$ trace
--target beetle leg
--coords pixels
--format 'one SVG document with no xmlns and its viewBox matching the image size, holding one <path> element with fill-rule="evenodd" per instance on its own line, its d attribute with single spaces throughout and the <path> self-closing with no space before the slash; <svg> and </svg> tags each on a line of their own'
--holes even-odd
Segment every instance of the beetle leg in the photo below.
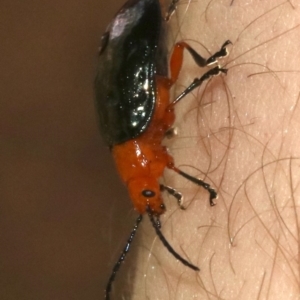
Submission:
<svg viewBox="0 0 300 300">
<path fill-rule="evenodd" d="M 177 8 L 177 3 L 180 1 L 178 0 L 172 0 L 172 1 L 169 6 L 166 14 L 165 19 L 167 21 L 169 21 L 171 17 L 176 10 Z"/>
<path fill-rule="evenodd" d="M 173 106 L 178 102 L 184 97 L 196 88 L 200 86 L 204 81 L 209 79 L 214 76 L 218 75 L 221 73 L 227 74 L 227 69 L 222 68 L 218 66 L 212 69 L 211 69 L 202 76 L 199 78 L 195 78 L 192 84 L 189 85 L 173 102 L 171 102 L 170 106 Z"/>
<path fill-rule="evenodd" d="M 176 198 L 178 205 L 181 208 L 179 209 L 185 210 L 185 208 L 182 204 L 182 200 L 183 198 L 182 194 L 175 189 L 171 187 L 167 186 L 161 184 L 160 187 L 161 191 L 165 191 L 169 193 L 171 195 Z"/>
<path fill-rule="evenodd" d="M 212 64 L 216 63 L 219 58 L 222 58 L 227 56 L 228 55 L 228 51 L 226 47 L 230 44 L 232 44 L 231 41 L 227 40 L 222 46 L 220 50 L 215 53 L 207 59 L 205 59 L 200 55 L 191 47 L 187 44 L 183 42 L 184 46 L 189 52 L 198 66 L 202 67 L 209 66 Z"/>
<path fill-rule="evenodd" d="M 222 58 L 227 56 L 228 54 L 227 46 L 232 44 L 233 43 L 229 40 L 228 40 L 222 45 L 221 49 L 209 58 L 206 61 L 206 65 L 208 66 L 212 64 L 217 62 L 218 58 Z"/>
<path fill-rule="evenodd" d="M 169 139 L 170 139 L 177 135 L 178 134 L 177 129 L 178 128 L 173 127 L 169 129 L 168 129 L 165 134 L 165 137 Z"/>
<path fill-rule="evenodd" d="M 192 176 L 184 172 L 177 168 L 173 165 L 169 165 L 168 167 L 183 177 L 199 186 L 203 187 L 205 189 L 209 192 L 210 195 L 209 200 L 211 206 L 215 206 L 214 199 L 218 198 L 217 197 L 217 192 L 207 183 L 202 180 Z"/>
<path fill-rule="evenodd" d="M 227 56 L 228 52 L 226 47 L 230 44 L 232 44 L 231 41 L 227 40 L 222 46 L 220 50 L 211 56 L 207 59 L 204 58 L 198 53 L 188 44 L 184 42 L 179 42 L 175 44 L 171 57 L 170 62 L 171 79 L 172 83 L 175 83 L 178 78 L 180 70 L 181 70 L 183 59 L 183 53 L 184 49 L 188 50 L 195 62 L 199 67 L 204 67 L 208 66 L 217 62 L 218 58 L 221 58 Z"/>
</svg>

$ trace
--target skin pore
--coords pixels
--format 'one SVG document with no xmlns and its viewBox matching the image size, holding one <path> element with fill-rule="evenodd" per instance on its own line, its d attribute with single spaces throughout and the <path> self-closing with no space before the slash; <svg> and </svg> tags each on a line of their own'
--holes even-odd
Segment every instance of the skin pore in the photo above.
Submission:
<svg viewBox="0 0 300 300">
<path fill-rule="evenodd" d="M 165 142 L 174 156 L 176 165 L 190 174 L 203 179 L 216 188 L 219 196 L 214 207 L 209 206 L 208 193 L 170 171 L 166 172 L 163 182 L 183 193 L 186 211 L 180 210 L 173 198 L 165 194 L 167 212 L 161 217 L 163 233 L 175 250 L 201 269 L 198 273 L 182 265 L 163 247 L 145 216 L 135 243 L 137 261 L 129 261 L 127 274 L 117 275 L 125 278 L 119 292 L 127 299 L 298 299 L 300 283 L 299 278 L 299 223 L 298 216 L 299 194 L 299 128 L 300 112 L 298 103 L 300 95 L 299 81 L 300 63 L 299 53 L 300 27 L 300 8 L 296 1 L 234 1 L 202 1 L 180 4 L 172 18 L 173 40 L 184 40 L 205 57 L 219 50 L 220 46 L 228 39 L 234 44 L 229 48 L 230 54 L 219 63 L 228 69 L 228 75 L 216 77 L 181 101 L 176 107 L 178 135 Z M 200 70 L 186 51 L 182 72 L 173 95 L 178 95 L 194 78 L 199 76 L 206 70 Z M 127 291 L 132 284 L 133 291 Z"/>
</svg>

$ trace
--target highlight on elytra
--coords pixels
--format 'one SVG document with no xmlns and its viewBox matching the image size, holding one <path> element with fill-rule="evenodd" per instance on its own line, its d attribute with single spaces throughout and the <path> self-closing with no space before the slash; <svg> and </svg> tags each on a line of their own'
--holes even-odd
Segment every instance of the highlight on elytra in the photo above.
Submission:
<svg viewBox="0 0 300 300">
<path fill-rule="evenodd" d="M 121 178 L 128 188 L 129 194 L 135 209 L 139 214 L 133 229 L 121 255 L 116 263 L 108 280 L 105 290 L 105 299 L 109 300 L 113 282 L 118 271 L 127 254 L 143 215 L 147 214 L 159 238 L 170 253 L 183 264 L 195 271 L 199 271 L 199 268 L 180 256 L 171 246 L 161 232 L 159 216 L 166 211 L 161 192 L 167 192 L 176 199 L 180 208 L 184 209 L 181 203 L 182 195 L 175 188 L 159 183 L 166 167 L 188 180 L 208 191 L 210 204 L 212 207 L 217 196 L 216 191 L 207 183 L 180 170 L 176 165 L 173 158 L 162 144 L 162 140 L 171 129 L 175 119 L 174 106 L 188 94 L 207 80 L 216 75 L 227 73 L 227 69 L 221 68 L 218 64 L 218 59 L 227 56 L 227 47 L 231 42 L 227 41 L 221 46 L 220 50 L 206 60 L 188 44 L 183 41 L 176 43 L 170 58 L 168 58 L 166 40 L 166 24 L 176 8 L 177 0 L 173 0 L 165 17 L 162 16 L 162 11 L 159 0 L 128 0 L 115 16 L 102 36 L 99 54 L 98 68 L 95 83 L 96 104 L 101 132 L 105 141 L 110 148 Z M 174 99 L 170 100 L 170 90 L 177 80 L 182 66 L 184 49 L 188 51 L 196 64 L 200 67 L 215 65 L 200 77 L 196 79 Z"/>
</svg>

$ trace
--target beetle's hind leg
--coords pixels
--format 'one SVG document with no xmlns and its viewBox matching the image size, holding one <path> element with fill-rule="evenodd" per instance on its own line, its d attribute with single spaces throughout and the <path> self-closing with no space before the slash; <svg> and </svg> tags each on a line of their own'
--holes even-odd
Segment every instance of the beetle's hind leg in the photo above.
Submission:
<svg viewBox="0 0 300 300">
<path fill-rule="evenodd" d="M 203 82 L 211 78 L 211 77 L 219 75 L 221 73 L 227 74 L 227 69 L 222 68 L 218 66 L 214 67 L 216 68 L 211 69 L 204 74 L 204 75 L 199 78 L 195 78 L 193 82 L 178 96 L 176 98 L 173 102 L 171 102 L 170 106 L 173 106 L 188 94 L 196 88 L 200 86 Z"/>
<path fill-rule="evenodd" d="M 213 55 L 206 60 L 206 65 L 208 66 L 214 63 L 216 63 L 219 58 L 222 58 L 227 56 L 228 54 L 227 46 L 232 44 L 233 43 L 229 40 L 227 40 L 222 46 L 220 50 L 218 51 Z"/>
<path fill-rule="evenodd" d="M 217 197 L 217 192 L 207 183 L 202 180 L 192 176 L 184 172 L 172 165 L 171 165 L 168 167 L 183 177 L 197 185 L 202 187 L 208 191 L 210 195 L 209 200 L 211 206 L 214 206 L 215 204 L 214 199 L 218 198 Z"/>
<path fill-rule="evenodd" d="M 187 49 L 193 58 L 196 64 L 200 67 L 204 67 L 209 66 L 217 62 L 219 58 L 225 57 L 228 54 L 227 47 L 231 43 L 228 39 L 222 46 L 220 50 L 211 56 L 207 59 L 204 58 L 191 47 L 191 46 L 184 42 L 180 42 L 176 43 L 170 61 L 171 85 L 177 81 L 182 66 L 183 60 L 183 55 L 184 49 Z M 227 69 L 217 66 L 208 71 L 202 76 L 198 78 L 195 78 L 193 82 L 172 102 L 171 101 L 170 107 L 174 106 L 175 104 L 192 91 L 196 88 L 200 86 L 203 82 L 209 79 L 214 76 L 218 75 L 221 73 L 227 74 Z"/>
<path fill-rule="evenodd" d="M 209 66 L 217 62 L 218 59 L 221 58 L 226 57 L 228 54 L 227 46 L 233 43 L 230 42 L 232 41 L 227 40 L 221 47 L 222 48 L 207 59 L 204 58 L 199 54 L 191 47 L 186 43 L 185 42 L 181 42 L 183 45 L 189 52 L 198 66 L 202 67 Z"/>
<path fill-rule="evenodd" d="M 228 55 L 228 53 L 227 46 L 231 44 L 231 43 L 228 39 L 221 47 L 221 49 L 207 59 L 203 57 L 197 52 L 188 44 L 185 42 L 179 42 L 175 44 L 171 57 L 170 62 L 170 68 L 171 78 L 170 78 L 173 85 L 177 80 L 181 69 L 182 68 L 183 58 L 184 49 L 188 50 L 196 64 L 200 67 L 204 67 L 212 65 L 214 63 L 216 63 L 219 58 L 222 58 Z"/>
</svg>

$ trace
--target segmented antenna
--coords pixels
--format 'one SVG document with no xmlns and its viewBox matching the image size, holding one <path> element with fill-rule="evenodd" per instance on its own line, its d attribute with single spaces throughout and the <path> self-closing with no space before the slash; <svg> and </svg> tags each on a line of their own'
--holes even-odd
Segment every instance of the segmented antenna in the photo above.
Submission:
<svg viewBox="0 0 300 300">
<path fill-rule="evenodd" d="M 196 266 L 192 264 L 179 255 L 171 246 L 163 235 L 160 229 L 157 225 L 157 221 L 154 219 L 153 214 L 149 206 L 148 205 L 146 210 L 149 216 L 151 222 L 160 240 L 161 240 L 163 244 L 173 256 L 177 259 L 183 264 L 188 267 L 196 271 L 200 271 L 200 269 Z"/>
<path fill-rule="evenodd" d="M 131 232 L 130 236 L 117 262 L 114 267 L 111 275 L 108 281 L 105 291 L 105 300 L 110 300 L 110 295 L 112 284 L 115 279 L 116 273 L 117 273 L 129 250 L 134 237 L 137 231 L 138 227 L 138 226 L 142 220 L 142 215 L 139 215 L 139 216 L 136 221 L 133 229 Z"/>
</svg>

